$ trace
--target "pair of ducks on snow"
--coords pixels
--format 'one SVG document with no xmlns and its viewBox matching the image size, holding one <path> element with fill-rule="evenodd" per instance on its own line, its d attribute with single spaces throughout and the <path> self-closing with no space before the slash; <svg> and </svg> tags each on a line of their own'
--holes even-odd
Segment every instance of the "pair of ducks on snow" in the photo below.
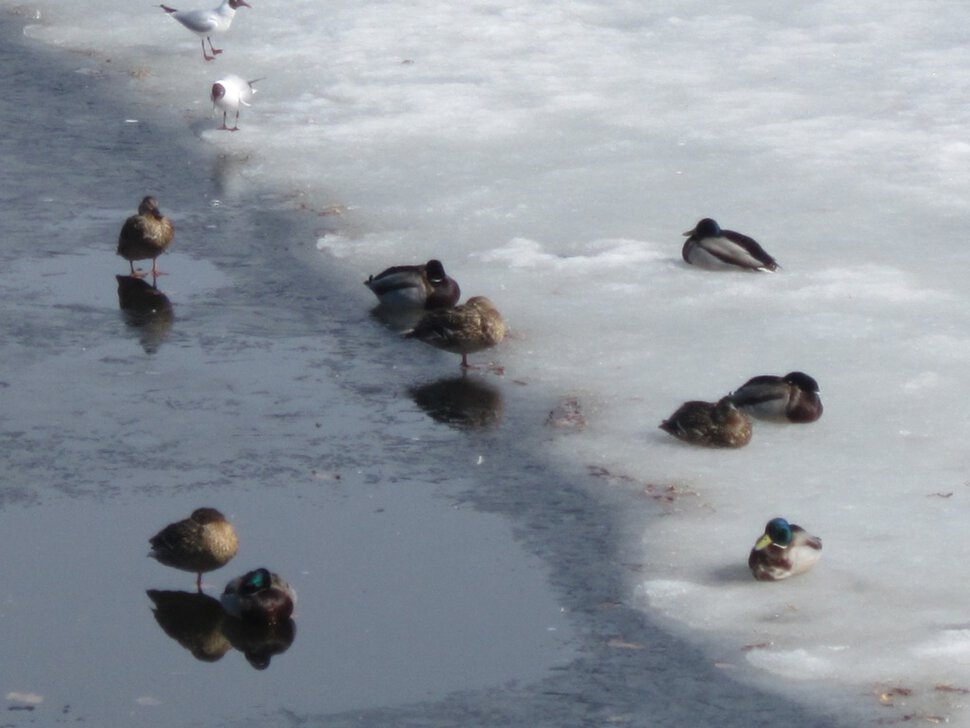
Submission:
<svg viewBox="0 0 970 728">
<path fill-rule="evenodd" d="M 196 586 L 200 593 L 202 574 L 222 567 L 234 557 L 238 549 L 238 540 L 234 529 L 221 512 L 211 506 L 197 509 L 186 519 L 169 524 L 149 540 L 152 548 L 149 555 L 165 565 L 197 574 Z M 822 546 L 820 539 L 809 534 L 802 528 L 779 517 L 768 522 L 764 532 L 750 552 L 748 565 L 757 580 L 780 580 L 807 570 L 818 560 Z M 221 597 L 222 606 L 228 614 L 246 621 L 265 624 L 277 624 L 291 618 L 296 600 L 295 591 L 279 575 L 260 567 L 228 582 Z"/>
<path fill-rule="evenodd" d="M 234 528 L 219 510 L 209 507 L 195 509 L 188 518 L 169 524 L 149 540 L 151 548 L 149 555 L 164 565 L 197 574 L 196 587 L 202 593 L 201 574 L 221 568 L 237 554 L 238 540 Z M 220 600 L 226 614 L 250 622 L 266 624 L 277 624 L 291 618 L 296 601 L 296 593 L 279 575 L 264 568 L 258 568 L 231 580 L 225 588 Z"/>
</svg>

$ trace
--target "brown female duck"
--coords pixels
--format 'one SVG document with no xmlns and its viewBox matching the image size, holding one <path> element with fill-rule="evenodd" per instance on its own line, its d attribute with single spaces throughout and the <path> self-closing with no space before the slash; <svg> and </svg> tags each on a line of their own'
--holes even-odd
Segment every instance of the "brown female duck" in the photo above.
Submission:
<svg viewBox="0 0 970 728">
<path fill-rule="evenodd" d="M 145 274 L 135 271 L 134 261 L 152 259 L 152 275 L 157 277 L 157 259 L 170 245 L 174 236 L 174 228 L 172 222 L 160 212 L 157 202 L 152 196 L 146 196 L 139 205 L 138 214 L 131 216 L 125 221 L 119 236 L 117 254 L 129 261 L 132 276 L 140 277 Z"/>
</svg>

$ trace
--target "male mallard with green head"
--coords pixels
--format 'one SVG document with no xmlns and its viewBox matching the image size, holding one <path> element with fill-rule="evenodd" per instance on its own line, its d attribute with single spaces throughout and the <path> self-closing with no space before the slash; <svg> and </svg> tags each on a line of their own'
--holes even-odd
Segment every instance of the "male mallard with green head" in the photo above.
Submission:
<svg viewBox="0 0 970 728">
<path fill-rule="evenodd" d="M 182 570 L 197 573 L 197 588 L 201 592 L 201 574 L 222 567 L 234 557 L 238 549 L 238 540 L 233 527 L 219 510 L 208 507 L 195 509 L 189 518 L 170 524 L 150 539 L 151 549 L 149 555 L 165 565 Z"/>
<path fill-rule="evenodd" d="M 433 258 L 425 264 L 396 266 L 387 269 L 375 276 L 371 276 L 364 283 L 378 298 L 381 306 L 389 308 L 422 308 L 430 310 L 455 306 L 460 297 L 460 288 L 455 280 L 446 274 L 442 262 Z"/>
<path fill-rule="evenodd" d="M 231 616 L 249 621 L 272 624 L 288 620 L 293 612 L 296 600 L 296 592 L 279 575 L 264 568 L 258 568 L 232 580 L 226 586 L 221 598 L 224 610 Z"/>
<path fill-rule="evenodd" d="M 785 421 L 796 423 L 812 423 L 821 417 L 823 410 L 817 381 L 806 373 L 795 371 L 782 376 L 763 375 L 752 378 L 730 395 L 737 407 L 754 416 L 768 420 Z"/>
<path fill-rule="evenodd" d="M 748 564 L 755 579 L 767 581 L 781 580 L 808 570 L 818 561 L 823 544 L 819 538 L 810 534 L 799 526 L 779 517 L 768 522 L 764 532 L 750 552 Z"/>
</svg>

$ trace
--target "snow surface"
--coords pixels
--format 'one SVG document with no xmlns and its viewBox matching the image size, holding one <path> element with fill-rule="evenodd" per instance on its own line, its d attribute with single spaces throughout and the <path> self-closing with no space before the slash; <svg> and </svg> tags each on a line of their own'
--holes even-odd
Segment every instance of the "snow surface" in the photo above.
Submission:
<svg viewBox="0 0 970 728">
<path fill-rule="evenodd" d="M 968 7 L 965 3 L 921 1 L 789 4 L 756 2 L 489 2 L 260 0 L 238 12 L 216 63 L 201 61 L 198 40 L 153 5 L 106 0 L 53 4 L 3 0 L 2 4 L 35 18 L 28 34 L 47 43 L 82 51 L 131 73 L 125 91 L 157 99 L 158 114 L 180 119 L 235 161 L 235 174 L 288 192 L 290 204 L 340 218 L 339 233 L 320 237 L 319 250 L 359 280 L 388 266 L 440 257 L 467 295 L 488 294 L 508 318 L 515 336 L 494 353 L 510 373 L 580 400 L 590 423 L 584 434 L 552 445 L 560 458 L 598 465 L 614 484 L 664 498 L 669 516 L 645 523 L 636 597 L 719 655 L 729 654 L 784 691 L 786 680 L 817 679 L 820 696 L 837 683 L 875 694 L 897 686 L 945 703 L 950 719 L 970 721 L 970 582 L 963 571 L 970 497 L 970 421 L 963 410 L 970 348 L 967 229 L 970 179 Z M 826 410 L 820 422 L 803 427 L 756 423 L 752 444 L 740 451 L 705 451 L 682 445 L 655 427 L 684 400 L 718 398 L 753 376 L 798 369 L 819 379 Z M 758 240 L 784 267 L 778 274 L 711 273 L 681 263 L 682 233 L 707 215 Z M 823 538 L 823 558 L 812 572 L 784 583 L 755 583 L 746 570 L 746 555 L 769 517 L 782 515 Z M 263 81 L 236 134 L 220 132 L 207 95 L 212 81 L 228 72 Z M 361 285 L 361 308 L 373 303 Z"/>
</svg>

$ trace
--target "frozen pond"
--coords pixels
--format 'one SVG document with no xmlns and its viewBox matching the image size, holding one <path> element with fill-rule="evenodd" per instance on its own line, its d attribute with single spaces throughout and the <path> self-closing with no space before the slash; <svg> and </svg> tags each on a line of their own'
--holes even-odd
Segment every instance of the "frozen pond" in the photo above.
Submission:
<svg viewBox="0 0 970 728">
<path fill-rule="evenodd" d="M 207 591 L 264 560 L 301 591 L 296 641 L 262 675 L 290 666 L 316 677 L 324 659 L 381 670 L 324 702 L 313 682 L 316 705 L 299 714 L 323 721 L 374 709 L 388 720 L 496 721 L 490 708 L 523 725 L 592 722 L 745 723 L 785 711 L 795 724 L 965 720 L 970 694 L 970 589 L 962 575 L 969 426 L 962 410 L 970 303 L 965 287 L 967 199 L 965 8 L 952 4 L 821 1 L 794 9 L 747 0 L 727 5 L 498 1 L 463 4 L 294 0 L 241 9 L 215 63 L 201 60 L 197 40 L 154 5 L 137 8 L 96 0 L 83 6 L 39 1 L 11 9 L 3 189 L 4 436 L 11 439 L 4 509 L 55 518 L 57 506 L 98 507 L 82 524 L 124 507 L 131 537 L 117 555 L 139 571 L 140 627 L 185 659 L 192 658 L 153 623 L 145 589 L 183 589 L 192 579 L 142 558 L 146 536 L 198 505 L 218 505 L 243 531 L 243 551 L 229 567 L 208 576 Z M 489 295 L 511 324 L 511 337 L 480 359 L 505 367 L 460 378 L 454 356 L 400 339 L 367 314 L 374 299 L 359 282 L 388 265 L 423 261 L 440 257 L 468 295 Z M 757 423 L 750 446 L 728 453 L 685 446 L 656 426 L 687 399 L 716 399 L 755 375 L 804 370 L 820 381 L 826 415 L 810 426 Z M 119 313 L 114 276 L 127 268 L 112 252 L 119 225 L 149 191 L 179 227 L 160 282 L 172 309 L 146 323 Z M 707 215 L 758 239 L 783 266 L 778 274 L 709 273 L 683 264 L 680 233 Z M 822 537 L 823 558 L 811 573 L 780 584 L 755 583 L 744 566 L 748 551 L 767 519 L 782 514 Z M 219 131 L 207 96 L 212 83 L 230 73 L 261 81 L 234 134 Z M 549 426 L 548 412 L 573 401 L 583 427 Z M 127 691 L 159 714 L 173 699 L 139 685 Z M 325 649 L 330 629 L 362 651 L 350 657 Z M 14 696 L 52 693 L 18 683 Z M 784 699 L 820 712 L 808 717 Z M 402 653 L 408 676 L 394 677 Z"/>
<path fill-rule="evenodd" d="M 484 374 L 458 378 L 455 360 L 393 336 L 366 313 L 373 302 L 356 275 L 324 265 L 311 245 L 333 222 L 290 210 L 290 201 L 232 181 L 232 161 L 194 148 L 160 124 L 126 122 L 108 99 L 114 79 L 88 73 L 84 60 L 49 57 L 21 43 L 17 23 L 4 25 L 3 203 L 0 291 L 3 303 L 0 529 L 5 584 L 0 609 L 5 648 L 0 659 L 5 726 L 52 725 L 67 722 L 152 725 L 395 725 L 434 724 L 551 726 L 621 723 L 767 725 L 780 709 L 801 716 L 803 711 L 730 680 L 693 649 L 651 627 L 627 601 L 632 539 L 619 512 L 649 514 L 655 507 L 620 493 L 591 498 L 585 469 L 542 458 L 541 447 L 569 435 L 543 424 L 559 400 L 522 379 Z M 281 572 L 299 592 L 295 634 L 260 671 L 228 637 L 190 632 L 175 641 L 157 623 L 147 590 L 173 592 L 191 606 L 193 577 L 146 559 L 148 536 L 202 504 L 224 511 L 240 533 L 241 551 L 227 567 L 204 576 L 205 593 L 216 596 L 229 578 L 261 564 Z M 114 252 L 117 230 L 147 189 L 177 221 L 177 245 L 160 262 L 159 287 L 171 301 L 172 313 L 136 325 L 119 310 L 116 278 L 127 266 Z M 48 114 L 43 98 L 48 87 L 60 87 L 59 114 Z M 804 725 L 834 722 L 805 715 Z"/>
</svg>

